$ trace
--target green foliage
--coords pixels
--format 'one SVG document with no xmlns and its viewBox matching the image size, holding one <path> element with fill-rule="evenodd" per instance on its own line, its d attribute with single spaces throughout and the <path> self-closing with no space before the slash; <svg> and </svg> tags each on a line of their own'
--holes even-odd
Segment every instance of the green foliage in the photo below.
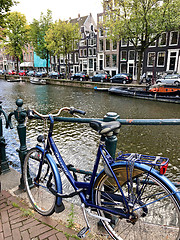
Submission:
<svg viewBox="0 0 180 240">
<path fill-rule="evenodd" d="M 68 223 L 67 227 L 70 228 L 74 227 L 74 206 L 75 205 L 71 204 L 71 212 L 68 214 L 69 218 L 68 220 L 67 218 Z"/>
<path fill-rule="evenodd" d="M 115 40 L 119 40 L 123 39 L 128 40 L 134 45 L 135 49 L 139 48 L 142 54 L 148 46 L 157 39 L 159 38 L 162 32 L 176 30 L 179 28 L 180 16 L 180 0 L 115 0 L 115 6 L 109 5 L 108 8 L 104 26 L 108 31 L 108 37 Z"/>
<path fill-rule="evenodd" d="M 5 43 L 4 44 L 5 49 L 5 53 L 11 55 L 9 56 L 13 56 L 17 61 L 17 72 L 18 70 L 18 60 L 22 58 L 22 50 L 25 49 L 26 45 L 28 44 L 29 38 L 29 25 L 28 27 L 25 15 L 18 12 L 11 12 L 8 16 L 6 22 L 6 24 L 7 28 L 3 31 L 6 37 L 6 41 L 4 38 Z"/>
<path fill-rule="evenodd" d="M 33 21 L 30 25 L 30 39 L 33 46 L 34 50 L 39 57 L 43 59 L 46 59 L 47 63 L 47 67 L 48 69 L 48 64 L 49 52 L 46 46 L 45 37 L 46 33 L 51 25 L 52 23 L 52 12 L 49 10 L 47 10 L 47 15 L 43 15 L 43 13 L 41 13 L 40 20 L 33 19 Z"/>
<path fill-rule="evenodd" d="M 16 1 L 12 0 L 1 0 L 0 3 L 0 27 L 4 27 L 5 23 L 5 19 L 7 15 L 7 14 L 10 10 L 10 9 L 13 5 L 17 3 Z"/>
<path fill-rule="evenodd" d="M 80 37 L 79 27 L 78 24 L 71 24 L 70 22 L 64 21 L 58 20 L 60 21 L 57 21 L 53 24 L 51 26 L 47 32 L 45 37 L 46 45 L 48 49 L 48 50 L 52 52 L 55 57 L 55 55 L 59 55 L 61 54 L 66 57 L 66 66 L 67 64 L 67 58 L 70 52 L 71 53 L 73 51 L 76 46 L 77 42 L 79 41 Z"/>
</svg>

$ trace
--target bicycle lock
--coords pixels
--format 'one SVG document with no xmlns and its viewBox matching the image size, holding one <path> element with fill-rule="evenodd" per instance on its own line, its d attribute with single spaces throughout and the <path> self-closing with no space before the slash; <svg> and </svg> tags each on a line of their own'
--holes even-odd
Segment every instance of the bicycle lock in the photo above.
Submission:
<svg viewBox="0 0 180 240">
<path fill-rule="evenodd" d="M 54 117 L 54 120 L 58 122 L 84 123 L 89 123 L 94 120 L 106 121 L 112 121 L 116 120 L 118 121 L 123 125 L 180 125 L 180 119 L 120 119 L 120 116 L 116 113 L 112 112 L 108 112 L 104 117 L 103 119 L 85 118 L 62 117 Z M 10 113 L 8 117 L 8 122 L 11 122 L 11 117 L 14 115 L 18 123 L 17 128 L 20 143 L 20 147 L 18 151 L 21 164 L 21 176 L 19 188 L 24 189 L 23 173 L 23 169 L 24 159 L 26 155 L 27 151 L 26 140 L 26 127 L 25 122 L 27 114 L 27 111 L 22 108 L 23 104 L 23 100 L 21 99 L 17 99 L 16 101 L 17 109 L 13 112 Z M 116 136 L 112 136 L 107 138 L 105 143 L 108 151 L 115 160 L 116 147 L 117 143 L 117 138 Z M 91 175 L 91 172 L 89 171 L 80 170 L 72 167 L 71 166 L 70 170 L 78 173 L 84 174 Z M 180 187 L 180 183 L 173 183 L 178 187 Z M 41 118 L 36 115 L 34 117 L 35 119 L 39 119 Z"/>
</svg>

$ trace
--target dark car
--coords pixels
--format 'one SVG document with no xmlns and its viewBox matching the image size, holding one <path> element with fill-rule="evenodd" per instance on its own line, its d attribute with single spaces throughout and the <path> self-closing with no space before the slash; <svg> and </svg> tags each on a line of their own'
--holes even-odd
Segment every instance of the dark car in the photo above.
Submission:
<svg viewBox="0 0 180 240">
<path fill-rule="evenodd" d="M 5 70 L 0 70 L 0 75 L 3 75 L 7 73 L 7 71 Z"/>
<path fill-rule="evenodd" d="M 132 82 L 133 80 L 132 75 L 130 74 L 124 73 L 120 73 L 122 74 L 118 74 L 114 75 L 111 79 L 110 77 L 110 82 L 113 83 L 118 83 L 127 84 Z"/>
<path fill-rule="evenodd" d="M 46 77 L 47 76 L 46 72 L 42 71 L 39 71 L 35 73 L 35 76 L 38 77 Z"/>
<path fill-rule="evenodd" d="M 92 77 L 92 82 L 109 82 L 109 79 L 112 77 L 108 74 L 104 73 L 100 73 L 95 75 Z"/>
<path fill-rule="evenodd" d="M 27 76 L 31 76 L 34 77 L 35 75 L 35 71 L 29 71 L 28 73 L 27 71 Z"/>
<path fill-rule="evenodd" d="M 89 75 L 84 73 L 74 73 L 76 74 L 72 75 L 70 79 L 73 80 L 81 80 L 79 81 L 88 80 L 89 79 Z"/>
</svg>

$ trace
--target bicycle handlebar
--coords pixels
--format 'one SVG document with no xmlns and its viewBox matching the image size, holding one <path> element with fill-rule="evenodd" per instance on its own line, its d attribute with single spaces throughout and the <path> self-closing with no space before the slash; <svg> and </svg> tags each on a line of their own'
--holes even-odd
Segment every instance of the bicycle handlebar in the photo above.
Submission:
<svg viewBox="0 0 180 240">
<path fill-rule="evenodd" d="M 60 109 L 59 110 L 56 114 L 51 114 L 54 117 L 58 116 L 60 115 L 62 111 L 66 111 L 73 115 L 77 116 L 75 117 L 79 117 L 80 116 L 76 115 L 76 113 L 79 114 L 85 115 L 86 113 L 87 112 L 77 109 L 76 109 L 73 107 L 64 107 Z M 46 115 L 40 113 L 34 109 L 30 109 L 32 110 L 28 110 L 27 113 L 28 119 L 32 119 L 34 117 L 34 113 L 35 114 L 42 118 L 49 118 L 49 116 L 50 114 L 46 114 Z"/>
</svg>

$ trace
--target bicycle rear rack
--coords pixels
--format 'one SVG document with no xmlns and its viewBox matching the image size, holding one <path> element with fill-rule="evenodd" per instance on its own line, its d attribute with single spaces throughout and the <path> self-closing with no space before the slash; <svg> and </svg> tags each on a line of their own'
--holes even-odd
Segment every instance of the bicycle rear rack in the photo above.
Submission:
<svg viewBox="0 0 180 240">
<path fill-rule="evenodd" d="M 159 166 L 159 167 L 167 165 L 167 164 L 169 161 L 169 159 L 165 157 L 156 156 L 144 155 L 136 153 L 128 153 L 124 154 L 121 152 L 120 151 L 118 158 L 117 156 L 116 161 L 130 161 L 132 160 L 138 163 L 146 164 L 154 167 Z"/>
</svg>

